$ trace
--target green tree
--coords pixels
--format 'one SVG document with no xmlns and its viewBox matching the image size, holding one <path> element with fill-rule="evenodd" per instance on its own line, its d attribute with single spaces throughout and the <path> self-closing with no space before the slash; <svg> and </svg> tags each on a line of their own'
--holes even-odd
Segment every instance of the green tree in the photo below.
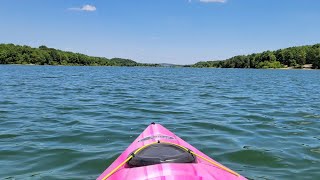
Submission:
<svg viewBox="0 0 320 180">
<path fill-rule="evenodd" d="M 261 62 L 267 61 L 271 62 L 276 61 L 276 57 L 271 51 L 268 51 L 264 52 L 261 54 L 260 61 Z"/>
<path fill-rule="evenodd" d="M 294 56 L 293 52 L 289 49 L 285 49 L 287 50 L 284 50 L 284 64 L 290 66 L 295 66 L 296 64 L 294 57 Z"/>
<path fill-rule="evenodd" d="M 0 64 L 7 64 L 7 60 L 6 62 L 7 58 L 7 54 L 6 50 L 2 50 L 1 52 L 0 50 Z"/>
<path fill-rule="evenodd" d="M 316 69 L 320 69 L 320 48 L 316 48 L 314 51 L 315 56 L 314 57 L 313 64 L 313 68 Z"/>
<path fill-rule="evenodd" d="M 300 48 L 299 48 L 294 51 L 295 53 L 295 59 L 297 64 L 302 65 L 306 64 L 306 51 L 304 49 Z"/>
<path fill-rule="evenodd" d="M 38 47 L 40 48 L 38 49 L 48 49 L 48 47 L 44 45 L 42 45 Z"/>
</svg>

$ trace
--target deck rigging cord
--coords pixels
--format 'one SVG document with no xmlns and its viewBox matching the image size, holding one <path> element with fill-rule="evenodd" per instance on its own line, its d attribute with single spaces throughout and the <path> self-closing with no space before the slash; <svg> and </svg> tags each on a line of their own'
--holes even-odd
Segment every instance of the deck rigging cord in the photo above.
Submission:
<svg viewBox="0 0 320 180">
<path fill-rule="evenodd" d="M 102 180 L 106 180 L 108 178 L 112 175 L 125 164 L 133 158 L 137 153 L 146 148 L 154 144 L 160 143 L 173 145 L 181 148 L 193 155 L 194 155 L 207 162 L 217 167 L 234 175 L 238 177 L 240 176 L 239 174 L 226 167 L 211 160 L 203 156 L 202 156 L 187 148 L 178 144 L 172 143 L 171 142 L 157 141 L 143 146 L 139 148 L 132 153 L 131 152 L 130 156 L 115 168 L 110 172 L 102 178 Z"/>
</svg>

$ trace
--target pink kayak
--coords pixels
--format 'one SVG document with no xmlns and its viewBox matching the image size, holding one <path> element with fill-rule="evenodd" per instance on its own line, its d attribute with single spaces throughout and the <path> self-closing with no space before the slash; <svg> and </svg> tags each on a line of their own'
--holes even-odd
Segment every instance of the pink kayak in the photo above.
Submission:
<svg viewBox="0 0 320 180">
<path fill-rule="evenodd" d="M 159 124 L 151 123 L 138 137 L 102 174 L 96 180 L 113 180 L 117 179 L 122 180 L 182 180 L 200 180 L 204 179 L 223 180 L 242 180 L 247 179 L 242 176 L 212 159 L 189 144 Z"/>
</svg>

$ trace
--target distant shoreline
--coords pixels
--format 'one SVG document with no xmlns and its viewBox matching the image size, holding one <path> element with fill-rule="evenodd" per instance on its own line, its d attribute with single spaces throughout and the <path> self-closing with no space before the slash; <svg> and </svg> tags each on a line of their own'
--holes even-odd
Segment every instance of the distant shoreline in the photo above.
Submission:
<svg viewBox="0 0 320 180">
<path fill-rule="evenodd" d="M 1 65 L 4 66 L 50 66 L 54 67 L 55 66 L 70 67 L 74 66 L 81 67 L 130 67 L 134 68 L 135 67 L 139 67 L 144 68 L 142 67 L 159 68 L 189 68 L 208 69 L 248 69 L 267 70 L 305 70 L 320 70 L 320 69 L 304 68 L 287 67 L 281 68 L 230 68 L 212 67 L 195 67 L 182 65 L 166 66 L 160 66 L 162 65 L 156 66 L 105 66 L 97 65 L 93 66 L 79 65 L 55 65 L 43 64 L 45 65 L 37 64 L 0 64 L 1 67 Z"/>
<path fill-rule="evenodd" d="M 114 66 L 137 67 L 137 66 L 144 67 L 175 67 L 210 68 L 232 68 L 255 69 L 320 69 L 320 44 L 317 44 L 309 46 L 303 46 L 280 49 L 276 51 L 266 51 L 261 53 L 246 55 L 235 56 L 226 60 L 216 61 L 202 61 L 189 65 L 180 65 L 164 63 L 140 63 L 130 59 L 116 58 L 94 57 L 83 54 L 64 51 L 44 46 L 39 46 L 37 49 L 29 46 L 23 46 L 11 44 L 0 44 L 0 64 L 38 65 L 69 66 Z"/>
</svg>

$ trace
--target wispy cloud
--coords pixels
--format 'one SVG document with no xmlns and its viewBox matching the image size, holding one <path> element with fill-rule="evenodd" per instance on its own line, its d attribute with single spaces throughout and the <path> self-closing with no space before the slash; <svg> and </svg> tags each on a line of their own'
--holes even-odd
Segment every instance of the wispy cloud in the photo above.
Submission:
<svg viewBox="0 0 320 180">
<path fill-rule="evenodd" d="M 87 4 L 88 5 L 84 5 L 81 7 L 76 7 L 70 8 L 67 10 L 76 11 L 82 11 L 91 12 L 96 11 L 97 8 L 95 6 Z"/>
<path fill-rule="evenodd" d="M 200 2 L 207 3 L 224 3 L 228 1 L 226 0 L 199 0 Z"/>
</svg>

